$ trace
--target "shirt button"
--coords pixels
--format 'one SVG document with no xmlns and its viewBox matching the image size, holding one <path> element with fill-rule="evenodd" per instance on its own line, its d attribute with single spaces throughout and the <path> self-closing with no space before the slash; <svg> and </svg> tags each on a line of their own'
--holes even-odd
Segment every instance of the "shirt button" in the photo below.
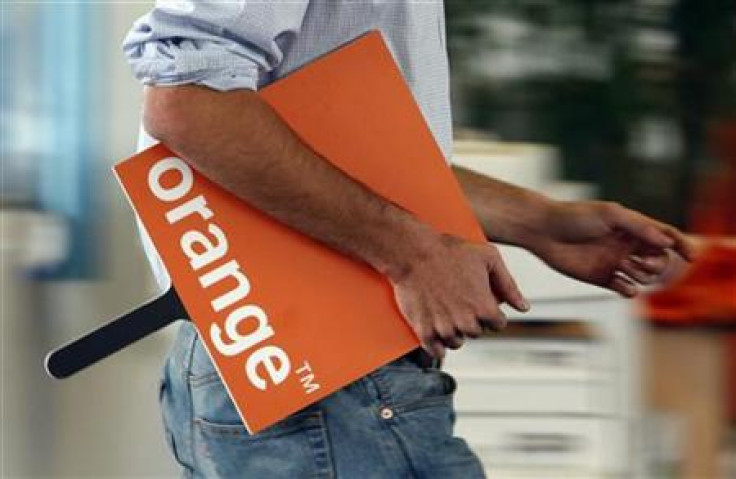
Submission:
<svg viewBox="0 0 736 479">
<path fill-rule="evenodd" d="M 394 412 L 390 408 L 386 407 L 381 409 L 380 414 L 382 418 L 386 420 L 390 419 L 394 416 Z"/>
</svg>

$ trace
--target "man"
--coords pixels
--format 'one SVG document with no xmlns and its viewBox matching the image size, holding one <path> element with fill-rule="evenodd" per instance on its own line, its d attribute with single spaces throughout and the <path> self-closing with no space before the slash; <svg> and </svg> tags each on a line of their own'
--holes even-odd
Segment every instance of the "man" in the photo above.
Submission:
<svg viewBox="0 0 736 479">
<path fill-rule="evenodd" d="M 366 0 L 215 2 L 163 1 L 136 23 L 123 45 L 136 76 L 145 84 L 144 127 L 153 137 L 160 139 L 200 171 L 247 202 L 289 226 L 367 264 L 384 274 L 393 286 L 398 306 L 420 339 L 424 350 L 436 358 L 481 334 L 484 327 L 501 328 L 507 320 L 498 305 L 504 302 L 523 312 L 529 308 L 493 245 L 479 246 L 439 233 L 349 178 L 305 146 L 253 91 L 368 31 L 380 29 L 447 159 L 452 148 L 443 2 Z M 245 430 L 191 324 L 183 325 L 166 366 L 161 396 L 165 423 L 171 446 L 186 475 L 241 477 L 313 477 L 382 478 L 405 477 L 471 478 L 483 476 L 482 468 L 463 440 L 452 436 L 454 380 L 434 367 L 420 350 L 393 362 L 258 435 L 250 436 Z M 457 176 L 490 240 L 525 247 L 562 273 L 633 297 L 639 283 L 651 283 L 665 269 L 669 250 L 689 259 L 692 248 L 677 230 L 614 204 L 595 202 L 557 203 L 535 193 L 456 168 Z"/>
</svg>

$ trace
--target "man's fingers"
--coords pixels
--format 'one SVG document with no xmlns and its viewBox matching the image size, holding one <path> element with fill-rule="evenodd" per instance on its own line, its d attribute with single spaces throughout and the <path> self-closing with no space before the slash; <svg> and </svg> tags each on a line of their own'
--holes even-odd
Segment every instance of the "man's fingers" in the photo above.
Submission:
<svg viewBox="0 0 736 479">
<path fill-rule="evenodd" d="M 494 299 L 493 293 L 489 290 L 489 298 L 478 312 L 477 320 L 482 326 L 491 328 L 497 331 L 502 329 L 508 324 L 508 319 L 497 303 Z"/>
<path fill-rule="evenodd" d="M 612 226 L 628 233 L 648 245 L 659 248 L 670 248 L 687 261 L 691 261 L 695 258 L 697 251 L 695 243 L 690 237 L 674 227 L 651 218 L 637 212 L 615 204 L 607 204 L 605 213 Z"/>
<path fill-rule="evenodd" d="M 437 339 L 433 339 L 422 343 L 422 348 L 426 351 L 433 357 L 437 359 L 444 359 L 446 352 L 445 346 Z"/>
<path fill-rule="evenodd" d="M 670 259 L 666 251 L 661 251 L 654 254 L 636 254 L 624 259 L 623 263 L 630 263 L 635 268 L 652 275 L 661 275 L 668 267 Z"/>
<path fill-rule="evenodd" d="M 622 230 L 650 246 L 661 248 L 667 248 L 675 246 L 675 239 L 665 231 L 660 223 L 639 213 L 616 204 L 606 204 L 605 214 L 611 226 L 617 229 Z"/>
<path fill-rule="evenodd" d="M 504 329 L 508 323 L 508 320 L 502 312 L 500 320 L 497 318 L 493 319 L 485 317 L 479 317 L 478 319 L 479 323 L 483 329 L 489 331 L 498 332 Z"/>
<path fill-rule="evenodd" d="M 445 322 L 435 325 L 435 334 L 437 339 L 441 341 L 444 346 L 451 349 L 458 349 L 464 344 L 464 338 L 458 332 L 454 325 Z"/>
<path fill-rule="evenodd" d="M 612 290 L 620 294 L 621 296 L 629 298 L 636 296 L 638 293 L 638 288 L 633 281 L 622 274 L 617 272 L 612 277 L 609 283 L 608 287 Z"/>
<path fill-rule="evenodd" d="M 482 328 L 477 318 L 470 315 L 462 321 L 461 321 L 457 329 L 457 334 L 466 337 L 473 339 L 481 336 L 483 332 Z"/>
<path fill-rule="evenodd" d="M 625 259 L 620 266 L 621 271 L 630 278 L 641 284 L 647 285 L 657 282 L 663 270 L 652 271 L 644 269 L 641 265 L 636 263 L 630 259 Z"/>
<path fill-rule="evenodd" d="M 654 223 L 659 230 L 665 235 L 671 239 L 672 243 L 669 248 L 679 255 L 682 258 L 688 261 L 693 261 L 697 253 L 697 250 L 695 242 L 692 238 L 678 229 L 670 225 L 645 217 L 644 218 Z"/>
<path fill-rule="evenodd" d="M 675 243 L 672 248 L 679 256 L 688 261 L 693 261 L 697 254 L 697 248 L 695 242 L 692 238 L 673 227 L 669 227 L 670 231 L 668 233 L 673 239 Z"/>
<path fill-rule="evenodd" d="M 442 344 L 447 348 L 455 350 L 461 348 L 464 343 L 464 339 L 456 334 L 455 334 L 439 338 Z"/>
<path fill-rule="evenodd" d="M 502 259 L 498 255 L 494 255 L 488 265 L 490 282 L 493 294 L 498 300 L 506 302 L 518 311 L 523 312 L 527 312 L 530 308 L 528 303 L 520 291 L 515 281 L 507 269 Z"/>
</svg>

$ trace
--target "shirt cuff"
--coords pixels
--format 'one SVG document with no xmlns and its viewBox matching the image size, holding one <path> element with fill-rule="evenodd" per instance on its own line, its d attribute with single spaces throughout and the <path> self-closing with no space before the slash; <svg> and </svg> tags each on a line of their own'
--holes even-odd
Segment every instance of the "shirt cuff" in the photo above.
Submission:
<svg viewBox="0 0 736 479">
<path fill-rule="evenodd" d="M 209 42 L 186 42 L 190 45 L 178 44 L 168 41 L 154 41 L 139 46 L 138 55 L 131 55 L 129 59 L 134 76 L 144 84 L 151 85 L 171 86 L 187 84 L 198 84 L 220 91 L 239 89 L 257 90 L 258 86 L 259 70 L 256 64 L 245 57 L 223 50 L 220 46 Z"/>
</svg>

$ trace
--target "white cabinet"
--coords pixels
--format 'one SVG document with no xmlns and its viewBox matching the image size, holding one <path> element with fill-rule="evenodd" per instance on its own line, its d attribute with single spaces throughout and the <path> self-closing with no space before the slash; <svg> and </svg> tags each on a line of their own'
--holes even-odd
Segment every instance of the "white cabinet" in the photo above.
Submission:
<svg viewBox="0 0 736 479">
<path fill-rule="evenodd" d="M 458 422 L 457 432 L 469 441 L 487 469 L 490 477 L 497 477 L 497 473 L 506 470 L 533 470 L 570 475 L 574 477 L 595 477 L 606 470 L 602 466 L 607 460 L 611 447 L 620 447 L 622 430 L 615 420 L 592 417 L 563 416 L 550 414 L 536 416 L 528 415 L 480 416 L 471 421 L 465 420 Z M 535 477 L 546 477 L 545 473 Z"/>
</svg>

